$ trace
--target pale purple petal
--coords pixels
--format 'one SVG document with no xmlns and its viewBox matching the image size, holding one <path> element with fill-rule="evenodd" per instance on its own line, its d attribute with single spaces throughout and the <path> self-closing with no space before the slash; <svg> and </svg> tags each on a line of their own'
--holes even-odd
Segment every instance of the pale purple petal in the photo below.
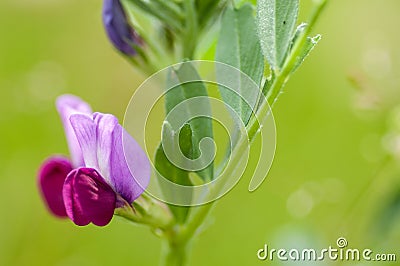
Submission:
<svg viewBox="0 0 400 266">
<path fill-rule="evenodd" d="M 145 153 L 137 142 L 118 124 L 113 133 L 113 151 L 111 155 L 111 182 L 114 186 L 117 192 L 130 203 L 131 203 L 143 193 L 149 182 L 151 173 L 149 161 Z"/>
<path fill-rule="evenodd" d="M 63 191 L 63 196 L 68 217 L 77 225 L 82 226 L 89 224 L 91 222 L 98 226 L 105 226 L 110 222 L 113 216 L 116 205 L 116 200 L 117 196 L 113 190 L 95 169 L 87 168 L 80 168 L 74 170 L 70 173 L 65 181 Z"/>
<path fill-rule="evenodd" d="M 111 153 L 114 148 L 113 139 L 113 132 L 115 128 L 118 124 L 118 121 L 116 117 L 110 114 L 95 113 L 93 116 L 94 122 L 97 128 L 97 157 L 99 169 L 100 172 L 107 181 L 110 182 L 110 171 Z"/>
<path fill-rule="evenodd" d="M 64 203 L 62 195 L 62 191 L 65 180 L 67 176 L 72 170 L 72 166 L 69 160 L 63 157 L 51 157 L 44 162 L 41 167 L 39 171 L 38 178 L 38 185 L 41 192 L 43 198 L 49 210 L 55 215 L 61 217 L 67 217 Z"/>
<path fill-rule="evenodd" d="M 86 167 L 98 169 L 97 150 L 97 128 L 91 116 L 79 114 L 75 114 L 70 117 L 70 121 L 83 154 L 84 164 Z"/>
<path fill-rule="evenodd" d="M 92 111 L 89 105 L 78 97 L 71 95 L 63 95 L 58 97 L 56 103 L 56 107 L 61 117 L 63 124 L 69 148 L 71 157 L 72 163 L 75 167 L 79 167 L 84 165 L 83 156 L 80 147 L 78 143 L 74 132 L 71 126 L 69 119 L 71 115 L 76 114 L 91 114 Z"/>
<path fill-rule="evenodd" d="M 86 167 L 94 168 L 100 172 L 102 176 L 117 193 L 130 203 L 140 196 L 149 183 L 150 175 L 150 164 L 145 153 L 133 138 L 127 134 L 114 116 L 109 114 L 94 113 L 93 118 L 85 115 L 74 115 L 70 118 L 72 126 L 75 131 L 77 138 L 82 150 Z M 124 147 L 122 138 L 123 131 L 126 136 Z M 126 158 L 123 150 L 126 149 Z"/>
</svg>

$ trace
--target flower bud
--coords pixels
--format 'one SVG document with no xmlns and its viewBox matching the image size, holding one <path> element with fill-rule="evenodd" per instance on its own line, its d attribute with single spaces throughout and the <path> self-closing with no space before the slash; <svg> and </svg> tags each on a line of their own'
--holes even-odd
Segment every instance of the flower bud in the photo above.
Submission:
<svg viewBox="0 0 400 266">
<path fill-rule="evenodd" d="M 102 14 L 104 26 L 109 39 L 116 48 L 124 54 L 132 56 L 136 54 L 136 50 L 132 46 L 141 44 L 141 39 L 130 24 L 126 14 L 120 0 L 104 0 L 103 5 L 103 14 Z"/>
</svg>

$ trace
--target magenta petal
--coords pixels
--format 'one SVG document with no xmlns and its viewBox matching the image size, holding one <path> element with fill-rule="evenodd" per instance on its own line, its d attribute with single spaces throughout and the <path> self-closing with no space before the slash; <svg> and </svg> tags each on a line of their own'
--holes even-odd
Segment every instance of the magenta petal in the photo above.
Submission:
<svg viewBox="0 0 400 266">
<path fill-rule="evenodd" d="M 74 167 L 79 167 L 84 165 L 83 156 L 74 131 L 72 127 L 69 119 L 71 115 L 76 114 L 84 114 L 91 115 L 92 111 L 89 105 L 78 97 L 71 95 L 63 95 L 57 98 L 56 105 L 57 109 L 61 117 L 66 135 L 67 140 L 70 151 L 71 159 Z"/>
<path fill-rule="evenodd" d="M 65 158 L 61 157 L 53 157 L 46 160 L 42 165 L 39 171 L 38 182 L 39 188 L 42 194 L 44 200 L 47 205 L 48 209 L 55 215 L 61 217 L 67 217 L 63 199 L 62 193 L 64 182 L 67 176 L 72 170 L 72 166 L 69 160 Z"/>
<path fill-rule="evenodd" d="M 116 195 L 113 190 L 100 175 L 96 170 L 89 168 L 80 168 L 72 171 L 67 177 L 64 184 L 63 194 L 67 216 L 77 225 L 82 226 L 89 224 L 91 222 L 98 226 L 105 226 L 110 222 L 113 216 L 116 203 Z"/>
</svg>

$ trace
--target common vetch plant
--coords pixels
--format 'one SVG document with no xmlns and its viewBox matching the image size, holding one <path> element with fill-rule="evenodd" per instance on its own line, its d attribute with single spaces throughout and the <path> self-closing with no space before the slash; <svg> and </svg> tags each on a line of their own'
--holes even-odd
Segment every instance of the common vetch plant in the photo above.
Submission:
<svg viewBox="0 0 400 266">
<path fill-rule="evenodd" d="M 265 119 L 271 116 L 271 108 L 280 94 L 285 84 L 321 39 L 320 35 L 311 36 L 312 30 L 327 0 L 315 0 L 312 14 L 307 22 L 298 23 L 299 0 L 269 0 L 247 1 L 205 0 L 104 0 L 102 15 L 106 33 L 116 50 L 137 68 L 148 76 L 166 67 L 166 78 L 160 86 L 164 89 L 165 118 L 161 130 L 162 140 L 153 154 L 146 154 L 145 148 L 125 130 L 112 114 L 93 113 L 88 103 L 75 96 L 65 95 L 59 97 L 56 106 L 64 126 L 71 157 L 53 156 L 46 160 L 41 167 L 38 176 L 39 187 L 48 209 L 56 216 L 69 218 L 77 225 L 82 226 L 92 223 L 98 226 L 106 226 L 115 214 L 136 223 L 149 226 L 166 244 L 161 259 L 162 265 L 187 265 L 194 238 L 200 231 L 210 211 L 217 201 L 212 195 L 218 195 L 224 188 L 224 181 L 216 182 L 221 172 L 228 176 L 236 172 L 244 154 L 244 146 L 254 145 L 254 141 L 261 133 Z M 216 161 L 214 155 L 202 162 L 203 156 L 216 153 L 212 144 L 217 131 L 211 119 L 213 117 L 209 85 L 191 60 L 210 59 L 211 54 L 217 63 L 214 72 L 218 89 L 215 97 L 225 104 L 228 110 L 244 128 L 246 133 L 245 138 L 237 127 L 233 127 L 229 148 L 222 149 L 222 159 Z M 149 191 L 152 181 L 158 183 L 161 178 L 186 189 L 186 202 L 178 205 L 181 195 L 169 190 L 160 183 L 161 192 L 177 201 L 154 197 Z M 256 173 L 249 186 L 249 190 L 253 191 L 261 184 L 268 170 L 264 173 Z M 176 112 L 194 115 L 176 127 Z M 193 201 L 195 194 L 193 189 L 197 186 L 204 187 L 199 197 L 204 199 L 203 205 Z M 233 90 L 225 89 L 229 84 L 237 89 Z M 252 85 L 257 90 L 249 90 Z"/>
</svg>

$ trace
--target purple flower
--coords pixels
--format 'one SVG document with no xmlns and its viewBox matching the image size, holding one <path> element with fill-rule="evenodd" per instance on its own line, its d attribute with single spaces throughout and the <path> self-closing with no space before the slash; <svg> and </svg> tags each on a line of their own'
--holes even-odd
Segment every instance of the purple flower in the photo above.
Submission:
<svg viewBox="0 0 400 266">
<path fill-rule="evenodd" d="M 63 122 L 71 155 L 71 161 L 66 158 L 58 156 L 51 157 L 43 163 L 39 172 L 39 187 L 43 197 L 50 211 L 55 215 L 61 217 L 69 217 L 76 225 L 83 226 L 92 223 L 99 226 L 107 225 L 113 217 L 114 209 L 131 203 L 143 193 L 148 184 L 150 176 L 150 164 L 144 152 L 134 139 L 128 135 L 112 114 L 92 113 L 89 105 L 77 97 L 70 95 L 65 95 L 58 98 L 56 105 Z"/>
<path fill-rule="evenodd" d="M 129 23 L 127 19 L 127 16 L 119 0 L 104 0 L 103 7 L 103 21 L 106 32 L 110 40 L 117 49 L 123 53 L 127 55 L 135 55 L 136 51 L 133 49 L 133 45 L 140 45 L 142 42 L 140 38 Z"/>
</svg>

